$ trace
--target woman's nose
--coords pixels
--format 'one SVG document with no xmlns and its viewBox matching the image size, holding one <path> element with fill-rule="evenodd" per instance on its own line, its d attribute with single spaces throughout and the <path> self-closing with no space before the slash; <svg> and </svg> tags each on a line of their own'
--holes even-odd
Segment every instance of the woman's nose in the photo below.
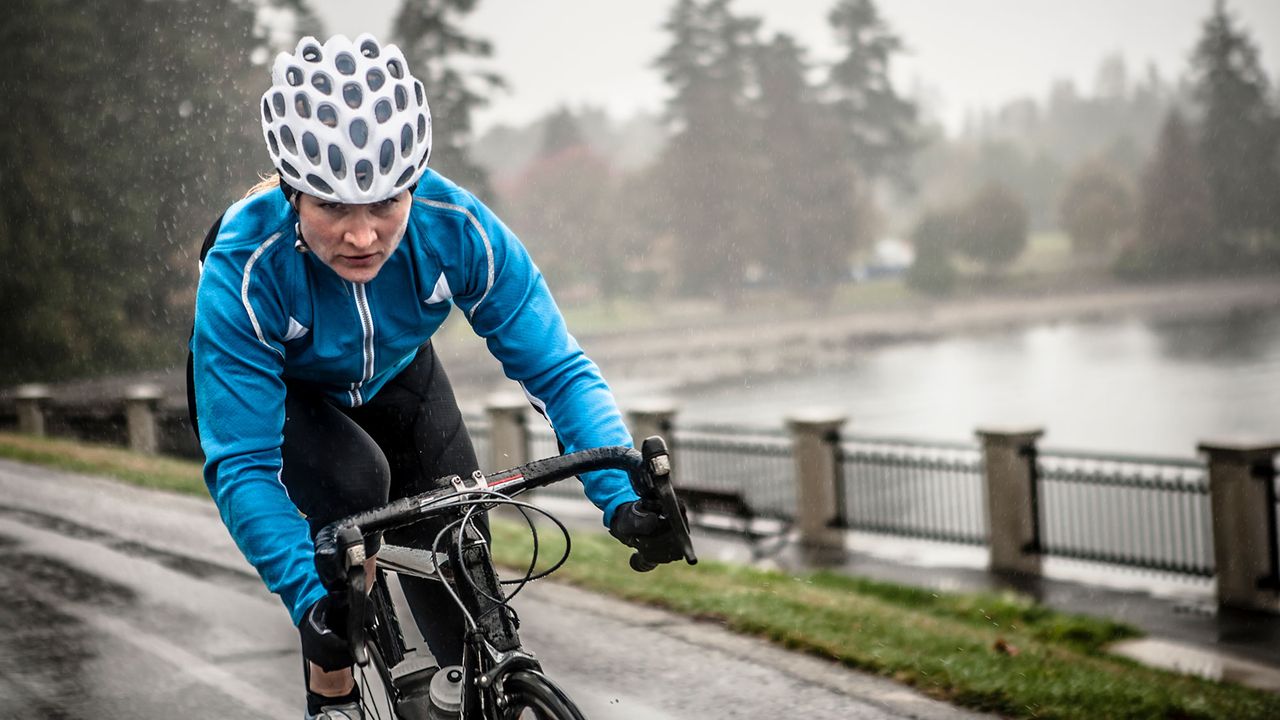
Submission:
<svg viewBox="0 0 1280 720">
<path fill-rule="evenodd" d="M 366 248 L 372 245 L 377 239 L 377 233 L 373 223 L 365 221 L 360 221 L 350 228 L 346 234 L 346 242 L 359 248 Z"/>
</svg>

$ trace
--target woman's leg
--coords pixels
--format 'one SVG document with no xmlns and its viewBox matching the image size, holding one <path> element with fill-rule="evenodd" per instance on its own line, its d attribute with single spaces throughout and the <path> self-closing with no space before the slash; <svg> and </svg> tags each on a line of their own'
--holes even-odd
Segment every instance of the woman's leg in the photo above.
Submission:
<svg viewBox="0 0 1280 720">
<path fill-rule="evenodd" d="M 330 522 L 357 512 L 385 504 L 388 498 L 391 474 L 386 457 L 371 437 L 354 422 L 322 397 L 303 388 L 290 385 L 286 400 L 286 418 L 284 427 L 283 460 L 281 480 L 294 503 L 307 518 L 313 535 Z M 327 673 L 313 663 L 308 663 L 306 673 L 308 690 L 328 698 L 342 698 L 354 692 L 354 681 L 350 668 Z M 375 540 L 368 549 L 370 557 L 377 550 Z"/>
<path fill-rule="evenodd" d="M 449 380 L 429 343 L 422 347 L 415 361 L 385 386 L 371 402 L 348 412 L 374 439 L 385 453 L 391 468 L 391 497 L 395 499 L 434 489 L 436 479 L 451 475 L 468 476 L 479 467 Z M 416 622 L 438 664 L 443 666 L 461 663 L 464 628 L 462 614 L 443 586 L 437 581 L 401 576 L 400 581 Z M 399 544 L 428 549 L 441 523 L 424 523 L 387 534 L 388 539 Z M 482 516 L 478 524 L 487 537 L 487 522 Z"/>
</svg>

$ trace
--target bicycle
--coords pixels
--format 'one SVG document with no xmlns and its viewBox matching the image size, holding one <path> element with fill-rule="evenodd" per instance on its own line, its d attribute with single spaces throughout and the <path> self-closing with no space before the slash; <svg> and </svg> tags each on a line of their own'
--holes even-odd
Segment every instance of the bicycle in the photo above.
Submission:
<svg viewBox="0 0 1280 720">
<path fill-rule="evenodd" d="M 401 720 L 456 718 L 463 720 L 582 720 L 584 716 L 564 691 L 544 674 L 536 657 L 521 646 L 517 631 L 519 621 L 507 603 L 528 583 L 551 574 L 566 562 L 570 549 L 568 528 L 549 512 L 513 498 L 526 491 L 595 470 L 626 469 L 637 494 L 659 506 L 686 563 L 697 564 L 686 521 L 671 483 L 671 464 L 665 443 L 659 436 L 645 439 L 640 451 L 624 447 L 598 448 L 541 460 L 488 475 L 477 472 L 468 478 L 452 476 L 440 480 L 443 487 L 330 523 L 316 537 L 316 564 L 329 592 L 346 592 L 350 610 L 347 630 L 354 657 L 361 668 L 372 664 L 383 686 L 391 713 Z M 462 667 L 431 667 L 399 675 L 395 672 L 408 651 L 386 580 L 386 571 L 411 574 L 443 581 L 462 611 L 466 625 Z M 533 557 L 523 578 L 500 582 L 491 562 L 488 544 L 473 522 L 480 513 L 501 505 L 516 507 L 525 517 L 533 536 Z M 449 519 L 427 551 L 384 544 L 376 557 L 377 568 L 372 589 L 366 586 L 365 536 L 442 516 Z M 547 516 L 565 536 L 565 552 L 549 569 L 534 573 L 538 550 L 537 529 L 529 512 Z M 628 562 L 639 573 L 657 566 L 635 551 Z M 516 585 L 509 595 L 503 593 L 502 585 Z"/>
</svg>

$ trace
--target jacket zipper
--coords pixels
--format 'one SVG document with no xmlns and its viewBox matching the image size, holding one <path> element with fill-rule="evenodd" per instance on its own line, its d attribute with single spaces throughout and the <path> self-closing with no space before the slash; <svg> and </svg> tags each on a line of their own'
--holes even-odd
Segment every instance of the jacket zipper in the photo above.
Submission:
<svg viewBox="0 0 1280 720">
<path fill-rule="evenodd" d="M 372 315 L 366 292 L 365 285 L 361 283 L 352 283 L 355 301 L 361 323 L 363 336 L 363 369 L 361 381 L 352 384 L 350 395 L 352 407 L 358 407 L 364 402 L 360 390 L 361 386 L 374 375 L 374 328 Z"/>
</svg>

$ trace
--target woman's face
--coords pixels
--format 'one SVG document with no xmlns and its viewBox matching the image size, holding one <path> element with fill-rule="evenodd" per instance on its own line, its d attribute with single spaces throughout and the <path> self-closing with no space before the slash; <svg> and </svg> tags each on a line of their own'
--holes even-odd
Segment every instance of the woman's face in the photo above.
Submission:
<svg viewBox="0 0 1280 720">
<path fill-rule="evenodd" d="M 304 194 L 298 196 L 298 212 L 302 235 L 312 252 L 343 279 L 353 282 L 364 283 L 372 280 L 403 238 L 412 202 L 410 194 L 407 190 L 392 198 L 376 203 L 362 205 L 334 203 Z"/>
</svg>

